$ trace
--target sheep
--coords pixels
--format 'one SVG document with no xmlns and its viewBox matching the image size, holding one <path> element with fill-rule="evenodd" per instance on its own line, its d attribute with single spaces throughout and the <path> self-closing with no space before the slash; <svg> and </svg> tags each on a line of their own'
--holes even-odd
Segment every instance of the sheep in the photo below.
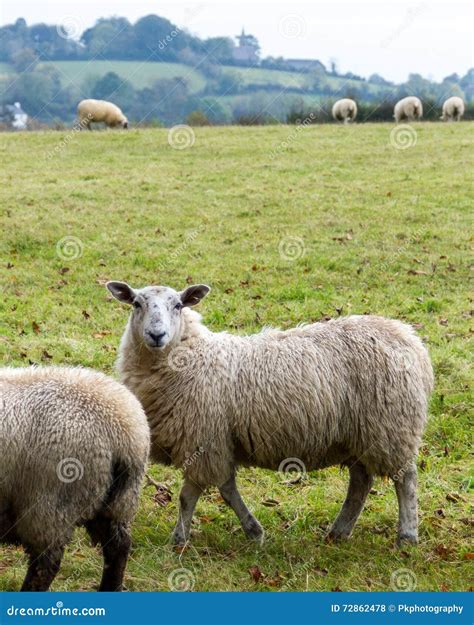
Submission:
<svg viewBox="0 0 474 625">
<path fill-rule="evenodd" d="M 357 105 L 355 101 L 351 99 L 346 98 L 336 101 L 332 108 L 332 114 L 333 118 L 337 121 L 343 121 L 344 124 L 346 124 L 354 121 L 357 115 Z"/>
<path fill-rule="evenodd" d="M 104 122 L 109 127 L 115 127 L 119 126 L 125 129 L 128 129 L 128 120 L 119 107 L 112 103 L 104 100 L 86 99 L 78 103 L 77 111 L 80 129 L 87 128 L 91 131 L 91 122 Z"/>
<path fill-rule="evenodd" d="M 423 115 L 423 109 L 421 100 L 417 97 L 413 96 L 409 96 L 400 100 L 395 104 L 394 111 L 394 117 L 397 124 L 404 120 L 411 121 L 420 120 Z"/>
<path fill-rule="evenodd" d="M 416 457 L 427 417 L 428 398 L 433 386 L 433 374 L 428 352 L 411 327 L 400 322 L 376 316 L 353 316 L 301 326 L 285 331 L 270 329 L 248 336 L 212 332 L 202 324 L 200 315 L 191 309 L 211 290 L 207 285 L 192 285 L 180 292 L 162 285 L 135 289 L 123 282 L 111 281 L 106 286 L 118 301 L 134 306 L 119 346 L 117 368 L 122 382 L 141 400 L 151 428 L 151 456 L 154 461 L 183 468 L 184 482 L 180 497 L 180 513 L 171 540 L 180 546 L 188 540 L 193 512 L 200 495 L 209 485 L 217 486 L 225 502 L 235 511 L 248 538 L 263 541 L 263 528 L 245 505 L 236 487 L 236 466 L 252 466 L 275 470 L 296 461 L 308 471 L 339 464 L 349 468 L 350 478 L 347 497 L 329 533 L 328 541 L 349 537 L 370 490 L 374 475 L 391 476 L 394 481 L 399 505 L 398 542 L 417 542 Z"/>
<path fill-rule="evenodd" d="M 68 367 L 32 367 L 28 368 L 0 368 L 0 542 L 23 545 L 29 557 L 29 567 L 21 591 L 47 591 L 59 570 L 65 546 L 71 539 L 75 526 L 85 526 L 93 541 L 102 547 L 104 567 L 99 591 L 120 591 L 130 548 L 130 525 L 137 507 L 141 483 L 149 451 L 149 429 L 145 414 L 138 401 L 124 386 L 102 374 L 85 369 Z"/>
<path fill-rule="evenodd" d="M 443 103 L 441 120 L 446 121 L 460 121 L 465 111 L 465 107 L 464 102 L 462 98 L 456 96 L 452 96 Z"/>
</svg>

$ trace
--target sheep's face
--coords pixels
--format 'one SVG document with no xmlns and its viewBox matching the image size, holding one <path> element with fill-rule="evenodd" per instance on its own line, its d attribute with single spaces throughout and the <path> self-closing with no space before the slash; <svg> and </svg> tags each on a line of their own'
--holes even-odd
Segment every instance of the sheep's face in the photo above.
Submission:
<svg viewBox="0 0 474 625">
<path fill-rule="evenodd" d="M 181 312 L 183 308 L 196 305 L 211 289 L 205 285 L 193 285 L 180 292 L 166 286 L 150 286 L 140 289 L 134 289 L 125 283 L 116 281 L 105 284 L 114 297 L 120 301 L 131 305 L 133 309 L 130 319 L 130 325 L 134 338 L 143 343 L 149 350 L 163 349 L 180 341 L 182 328 L 182 316 Z"/>
</svg>

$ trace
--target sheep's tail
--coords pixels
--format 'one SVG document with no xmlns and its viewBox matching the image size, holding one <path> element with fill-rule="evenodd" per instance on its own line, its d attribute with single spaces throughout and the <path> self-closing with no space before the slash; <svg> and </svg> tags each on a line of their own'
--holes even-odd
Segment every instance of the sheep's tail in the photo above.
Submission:
<svg viewBox="0 0 474 625">
<path fill-rule="evenodd" d="M 131 521 L 135 507 L 139 497 L 140 487 L 144 471 L 144 463 L 134 459 L 118 458 L 112 461 L 111 469 L 110 484 L 103 501 L 103 510 L 109 516 L 115 517 L 127 521 Z"/>
</svg>

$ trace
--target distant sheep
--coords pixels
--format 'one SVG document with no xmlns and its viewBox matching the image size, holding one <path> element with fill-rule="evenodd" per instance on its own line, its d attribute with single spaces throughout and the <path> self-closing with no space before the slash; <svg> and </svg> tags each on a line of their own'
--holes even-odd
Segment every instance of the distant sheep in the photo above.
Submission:
<svg viewBox="0 0 474 625">
<path fill-rule="evenodd" d="M 394 108 L 394 117 L 397 124 L 405 120 L 409 122 L 419 120 L 423 117 L 423 109 L 421 100 L 414 96 L 408 96 L 397 102 Z"/>
<path fill-rule="evenodd" d="M 65 546 L 71 539 L 75 526 L 84 525 L 94 542 L 102 544 L 104 569 L 99 591 L 118 591 L 122 589 L 122 582 L 130 547 L 130 525 L 136 510 L 141 483 L 149 450 L 149 430 L 145 415 L 137 399 L 122 385 L 103 375 L 86 369 L 52 367 L 32 368 L 0 368 L 0 542 L 22 544 L 29 557 L 29 567 L 22 587 L 22 591 L 47 591 L 59 570 Z"/>
<path fill-rule="evenodd" d="M 464 114 L 465 110 L 465 106 L 464 102 L 462 98 L 456 96 L 452 96 L 445 101 L 442 108 L 442 115 L 440 119 L 444 121 L 460 121 Z"/>
<path fill-rule="evenodd" d="M 87 99 L 81 101 L 78 106 L 77 111 L 80 128 L 87 128 L 91 131 L 91 123 L 94 122 L 98 123 L 103 122 L 109 127 L 115 127 L 119 126 L 123 128 L 128 128 L 128 120 L 119 107 L 112 103 L 104 100 Z"/>
<path fill-rule="evenodd" d="M 339 464 L 349 467 L 350 479 L 347 498 L 330 532 L 331 540 L 349 536 L 369 493 L 374 475 L 391 476 L 395 483 L 399 505 L 399 541 L 417 542 L 416 458 L 427 416 L 428 400 L 433 384 L 433 374 L 428 352 L 411 327 L 397 321 L 374 316 L 352 316 L 282 331 L 274 329 L 248 336 L 212 332 L 202 324 L 200 315 L 190 309 L 211 290 L 205 285 L 194 285 L 179 292 L 160 285 L 136 289 L 122 282 L 108 282 L 107 287 L 115 298 L 134 307 L 121 341 L 117 366 L 123 383 L 142 401 L 151 429 L 152 459 L 183 468 L 185 479 L 180 497 L 181 509 L 172 539 L 179 545 L 188 540 L 193 512 L 200 495 L 210 485 L 217 485 L 225 501 L 236 512 L 248 537 L 261 540 L 264 531 L 241 499 L 234 477 L 238 465 L 277 469 L 295 464 L 309 471 Z"/>
<path fill-rule="evenodd" d="M 332 114 L 333 118 L 337 121 L 341 121 L 345 124 L 349 123 L 354 121 L 357 115 L 357 105 L 355 101 L 351 99 L 345 98 L 335 102 L 332 108 Z"/>
</svg>

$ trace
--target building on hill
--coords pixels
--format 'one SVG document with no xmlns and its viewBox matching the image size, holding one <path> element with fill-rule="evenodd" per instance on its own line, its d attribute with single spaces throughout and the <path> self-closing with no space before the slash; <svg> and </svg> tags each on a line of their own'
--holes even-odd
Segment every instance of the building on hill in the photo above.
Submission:
<svg viewBox="0 0 474 625">
<path fill-rule="evenodd" d="M 259 55 L 260 47 L 257 39 L 253 35 L 249 35 L 245 33 L 244 29 L 242 29 L 242 33 L 235 38 L 239 41 L 239 45 L 233 49 L 233 59 L 238 62 L 251 63 L 259 63 Z"/>
<path fill-rule="evenodd" d="M 312 59 L 285 59 L 285 64 L 289 69 L 299 71 L 307 72 L 311 71 L 315 69 L 321 69 L 326 71 L 325 66 L 320 61 Z"/>
<path fill-rule="evenodd" d="M 28 116 L 23 110 L 19 102 L 15 102 L 14 104 L 10 105 L 6 105 L 0 106 L 0 123 L 4 124 L 10 127 L 15 130 L 23 130 L 27 129 Z"/>
</svg>

